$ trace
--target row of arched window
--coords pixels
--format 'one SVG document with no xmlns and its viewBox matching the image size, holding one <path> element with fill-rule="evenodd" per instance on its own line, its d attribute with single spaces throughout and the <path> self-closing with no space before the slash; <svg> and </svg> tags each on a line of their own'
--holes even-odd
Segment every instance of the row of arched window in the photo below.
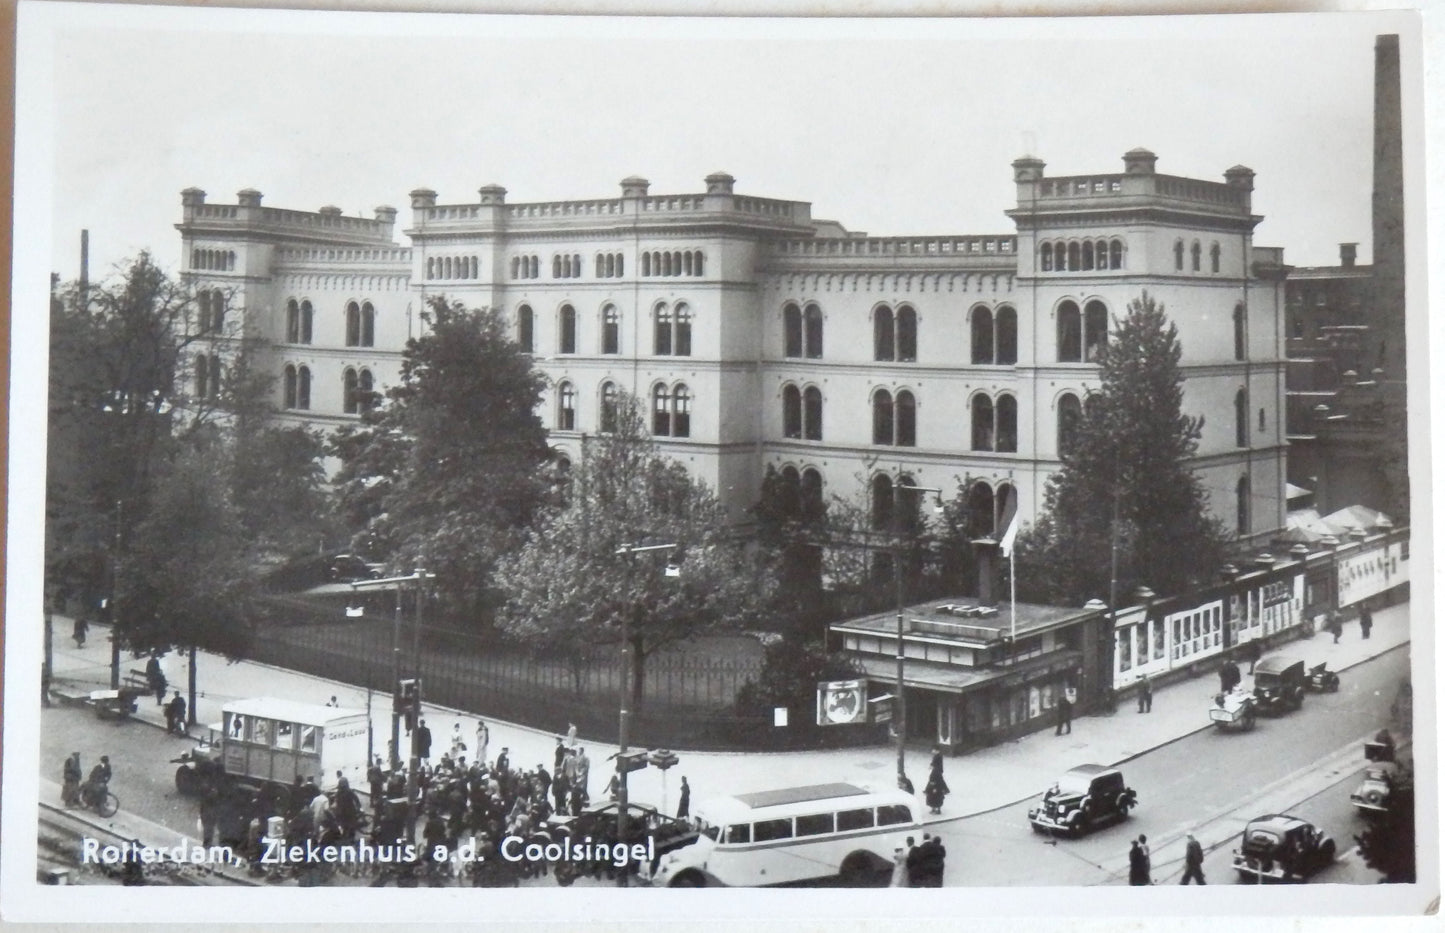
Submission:
<svg viewBox="0 0 1445 933">
<path fill-rule="evenodd" d="M 286 312 L 286 342 L 293 344 L 312 344 L 314 310 L 311 302 L 306 299 L 299 300 L 292 298 L 287 301 Z"/>
<path fill-rule="evenodd" d="M 536 279 L 540 277 L 539 262 L 538 257 L 534 255 L 514 256 L 511 260 L 511 278 L 515 280 L 522 279 Z"/>
<path fill-rule="evenodd" d="M 913 476 L 905 473 L 897 476 L 879 472 L 869 481 L 869 505 L 870 525 L 873 530 L 896 531 L 898 519 L 920 525 L 920 509 L 923 493 L 896 488 L 917 486 Z M 969 484 L 964 500 L 964 534 L 970 538 L 1001 535 L 1004 530 L 1003 522 L 1017 494 L 1015 487 L 1006 481 L 995 487 L 982 479 Z"/>
<path fill-rule="evenodd" d="M 582 274 L 582 264 L 580 254 L 554 254 L 552 258 L 552 278 L 580 278 Z"/>
<path fill-rule="evenodd" d="M 624 258 L 622 253 L 599 253 L 596 257 L 596 268 L 595 277 L 600 278 L 621 278 L 624 274 Z"/>
<path fill-rule="evenodd" d="M 1070 299 L 1059 304 L 1056 315 L 1057 343 L 1057 357 L 1059 362 L 1098 362 L 1108 337 L 1109 311 L 1102 301 L 1092 300 L 1086 303 L 1081 314 L 1079 305 Z"/>
<path fill-rule="evenodd" d="M 1017 436 L 1018 412 L 1017 401 L 1012 394 L 1002 393 L 995 399 L 980 392 L 970 401 L 971 431 L 971 451 L 1017 453 Z M 904 389 L 895 393 L 880 387 L 872 394 L 872 444 L 879 445 L 917 447 L 917 400 L 911 391 Z M 821 417 L 822 400 L 819 394 L 816 407 Z M 787 422 L 788 409 L 785 396 L 785 427 Z"/>
<path fill-rule="evenodd" d="M 691 356 L 693 312 L 685 302 L 668 303 L 660 301 L 653 310 L 654 332 L 654 356 Z M 577 311 L 571 303 L 565 303 L 558 308 L 557 327 L 557 353 L 562 354 L 577 354 L 579 344 Z M 599 351 L 609 356 L 620 352 L 620 313 L 616 305 L 608 303 L 601 308 Z M 527 353 L 537 353 L 535 334 L 536 315 L 530 305 L 524 304 L 517 308 L 516 323 L 517 341 L 521 350 Z"/>
<path fill-rule="evenodd" d="M 704 274 L 704 255 L 702 251 L 659 252 L 658 251 L 641 253 L 641 275 L 646 277 L 659 276 L 700 276 Z"/>
<path fill-rule="evenodd" d="M 784 385 L 782 392 L 783 408 L 783 429 L 784 437 L 792 439 L 823 440 L 822 423 L 823 402 L 820 389 L 815 386 L 809 386 L 800 390 L 798 386 L 790 383 Z"/>
<path fill-rule="evenodd" d="M 376 314 L 374 306 L 370 301 L 353 301 L 347 303 L 345 309 L 345 347 L 370 347 L 375 345 L 375 328 Z M 295 344 L 311 344 L 313 340 L 314 308 L 309 300 L 290 298 L 286 306 L 285 342 Z"/>
<path fill-rule="evenodd" d="M 236 255 L 234 251 L 226 251 L 211 249 L 196 249 L 191 252 L 191 269 L 218 271 L 233 271 L 235 267 Z"/>
<path fill-rule="evenodd" d="M 1190 271 L 1201 272 L 1202 256 L 1202 246 L 1199 240 L 1194 240 L 1188 247 Z M 1178 239 L 1174 245 L 1175 271 L 1185 271 L 1185 257 L 1186 247 L 1183 239 Z M 1210 245 L 1210 271 L 1217 274 L 1220 270 L 1221 246 L 1216 242 Z"/>
<path fill-rule="evenodd" d="M 458 280 L 479 279 L 479 262 L 476 256 L 464 257 L 428 257 L 427 262 L 426 279 Z"/>
<path fill-rule="evenodd" d="M 653 386 L 650 395 L 652 402 L 652 432 L 654 436 L 685 438 L 690 437 L 691 394 L 687 384 L 680 382 L 669 385 L 659 382 Z M 569 379 L 558 383 L 556 392 L 557 406 L 555 423 L 557 430 L 570 431 L 578 430 L 576 386 Z M 616 383 L 609 380 L 601 384 L 598 429 L 603 434 L 614 433 L 617 429 L 619 390 Z"/>
<path fill-rule="evenodd" d="M 1091 240 L 1045 242 L 1039 246 L 1039 267 L 1041 271 L 1088 271 L 1124 268 L 1125 245 L 1121 238 Z"/>
<path fill-rule="evenodd" d="M 377 401 L 373 375 L 369 369 L 348 367 L 343 373 L 343 409 L 346 414 L 358 414 L 374 407 Z M 311 410 L 312 375 L 308 366 L 288 364 L 283 369 L 282 391 L 283 395 L 282 405 L 285 410 Z"/>
<path fill-rule="evenodd" d="M 219 355 L 215 353 L 197 353 L 194 360 L 194 394 L 196 398 L 214 400 L 219 398 L 221 393 L 222 367 Z"/>
<path fill-rule="evenodd" d="M 918 324 L 916 311 L 910 305 L 901 305 L 895 310 L 887 304 L 874 308 L 874 360 L 911 362 L 917 359 Z"/>
<path fill-rule="evenodd" d="M 823 315 L 817 303 L 810 302 L 800 309 L 796 303 L 788 302 L 783 307 L 784 327 L 784 356 L 790 358 L 820 359 L 823 355 Z"/>
<path fill-rule="evenodd" d="M 226 306 L 226 295 L 219 290 L 200 290 L 196 296 L 199 329 L 201 333 L 218 334 L 224 333 Z"/>
<path fill-rule="evenodd" d="M 283 408 L 287 410 L 309 410 L 311 406 L 310 398 L 311 392 L 311 371 L 306 365 L 298 366 L 287 364 L 283 371 Z"/>
</svg>

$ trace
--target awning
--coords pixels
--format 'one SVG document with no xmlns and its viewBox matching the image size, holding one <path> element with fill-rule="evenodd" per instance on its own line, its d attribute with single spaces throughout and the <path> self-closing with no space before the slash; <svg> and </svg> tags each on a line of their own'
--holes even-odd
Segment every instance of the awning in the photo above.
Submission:
<svg viewBox="0 0 1445 933">
<path fill-rule="evenodd" d="M 1072 671 L 1077 669 L 1082 659 L 1082 652 L 1077 649 L 1053 652 L 1009 667 L 993 667 L 973 668 L 908 658 L 904 662 L 904 683 L 906 687 L 956 694 L 961 694 L 990 686 L 1015 686 L 1041 673 Z M 858 662 L 869 680 L 890 687 L 896 684 L 896 659 L 879 656 L 860 656 L 854 653 L 853 658 Z"/>
</svg>

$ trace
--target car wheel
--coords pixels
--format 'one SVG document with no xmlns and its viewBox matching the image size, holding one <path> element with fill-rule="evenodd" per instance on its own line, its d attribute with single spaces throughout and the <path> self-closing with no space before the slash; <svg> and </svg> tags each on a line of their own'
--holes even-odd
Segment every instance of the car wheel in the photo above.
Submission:
<svg viewBox="0 0 1445 933">
<path fill-rule="evenodd" d="M 1075 810 L 1070 813 L 1066 820 L 1066 826 L 1069 832 L 1075 836 L 1082 835 L 1085 824 L 1084 815 L 1081 810 Z"/>
<path fill-rule="evenodd" d="M 1256 721 L 1256 715 L 1252 709 L 1243 714 L 1242 727 L 1245 731 L 1250 731 L 1255 727 Z"/>
<path fill-rule="evenodd" d="M 1121 817 L 1127 817 L 1131 806 L 1131 802 L 1127 793 L 1120 793 L 1116 800 L 1116 807 Z"/>
<path fill-rule="evenodd" d="M 1325 841 L 1320 850 L 1321 862 L 1323 866 L 1327 866 L 1333 862 L 1336 854 L 1336 846 L 1333 838 Z"/>
<path fill-rule="evenodd" d="M 175 782 L 178 792 L 184 796 L 192 796 L 197 792 L 199 780 L 195 772 L 189 766 L 183 765 L 177 769 L 175 776 Z"/>
<path fill-rule="evenodd" d="M 706 886 L 705 880 L 699 872 L 691 870 L 682 873 L 673 880 L 668 887 L 687 888 L 700 888 Z"/>
</svg>

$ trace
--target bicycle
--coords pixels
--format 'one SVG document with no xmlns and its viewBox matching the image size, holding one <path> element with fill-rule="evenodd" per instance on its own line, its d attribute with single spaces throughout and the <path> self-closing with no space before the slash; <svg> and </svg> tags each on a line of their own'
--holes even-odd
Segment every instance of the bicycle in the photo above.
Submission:
<svg viewBox="0 0 1445 933">
<path fill-rule="evenodd" d="M 117 795 L 110 790 L 107 784 L 98 789 L 82 786 L 79 793 L 81 803 L 87 808 L 93 810 L 104 818 L 112 816 L 119 810 L 119 800 Z"/>
</svg>

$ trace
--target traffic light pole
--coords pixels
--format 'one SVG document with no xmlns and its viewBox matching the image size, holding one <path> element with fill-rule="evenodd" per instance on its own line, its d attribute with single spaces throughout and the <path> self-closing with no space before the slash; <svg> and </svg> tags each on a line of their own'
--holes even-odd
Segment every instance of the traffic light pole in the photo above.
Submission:
<svg viewBox="0 0 1445 933">
<path fill-rule="evenodd" d="M 400 743 L 400 722 L 402 713 L 400 692 L 401 662 L 400 636 L 402 613 L 401 587 L 397 584 L 396 594 L 392 652 L 393 656 L 393 689 L 392 722 L 389 762 L 392 771 L 398 770 L 401 762 Z"/>
<path fill-rule="evenodd" d="M 407 805 L 406 837 L 407 841 L 414 841 L 419 790 L 419 752 L 418 737 L 421 720 L 420 715 L 422 704 L 422 684 L 420 678 L 414 680 L 412 700 L 409 710 L 411 723 L 409 766 L 406 783 Z"/>
</svg>

